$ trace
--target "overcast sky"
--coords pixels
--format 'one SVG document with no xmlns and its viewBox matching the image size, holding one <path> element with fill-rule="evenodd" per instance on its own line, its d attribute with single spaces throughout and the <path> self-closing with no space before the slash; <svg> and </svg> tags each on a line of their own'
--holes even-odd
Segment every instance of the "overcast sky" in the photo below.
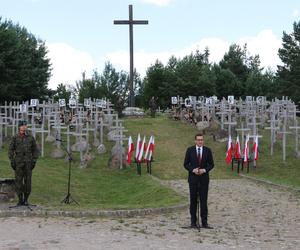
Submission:
<svg viewBox="0 0 300 250">
<path fill-rule="evenodd" d="M 76 80 L 80 79 L 83 71 L 89 76 L 94 69 L 102 72 L 105 61 L 110 61 L 117 70 L 129 71 L 129 48 L 128 25 L 113 25 L 113 20 L 128 19 L 128 5 L 133 4 L 133 17 L 137 20 L 149 20 L 149 25 L 139 25 L 134 27 L 134 63 L 137 70 L 141 75 L 145 76 L 145 70 L 158 59 L 165 64 L 170 56 L 182 57 L 198 49 L 202 52 L 206 46 L 210 48 L 210 62 L 218 62 L 232 43 L 247 44 L 250 55 L 259 54 L 261 59 L 262 67 L 275 69 L 280 62 L 277 53 L 280 46 L 283 31 L 292 32 L 293 23 L 300 20 L 300 1 L 292 0 L 285 1 L 279 0 L 251 0 L 246 1 L 236 0 L 212 0 L 208 1 L 198 0 L 111 0 L 107 1 L 91 0 L 0 0 L 1 12 L 2 19 L 10 19 L 14 22 L 24 26 L 37 37 L 45 41 L 49 51 L 48 55 L 51 60 L 53 70 L 49 86 L 54 89 L 59 83 L 74 84 Z"/>
</svg>

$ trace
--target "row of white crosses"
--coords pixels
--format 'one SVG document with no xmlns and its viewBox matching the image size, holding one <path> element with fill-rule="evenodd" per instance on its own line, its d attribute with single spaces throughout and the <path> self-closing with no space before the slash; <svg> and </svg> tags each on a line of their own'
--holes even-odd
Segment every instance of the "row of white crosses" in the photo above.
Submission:
<svg viewBox="0 0 300 250">
<path fill-rule="evenodd" d="M 11 130 L 11 134 L 14 135 L 18 132 L 18 123 L 20 120 L 24 120 L 28 121 L 29 114 L 31 116 L 31 120 L 29 124 L 27 125 L 31 126 L 32 133 L 35 137 L 36 133 L 38 133 L 43 131 L 43 124 L 45 123 L 42 123 L 42 127 L 35 127 L 35 123 L 34 121 L 36 113 L 34 111 L 35 107 L 39 104 L 36 103 L 37 99 L 32 99 L 29 105 L 28 101 L 24 103 L 14 102 L 10 102 L 9 105 L 6 101 L 3 106 L 0 106 L 1 110 L 0 115 L 1 119 L 0 120 L 0 134 L 1 132 L 0 141 L 1 146 L 3 142 L 3 132 L 2 130 L 4 125 L 4 134 L 6 138 L 8 135 L 8 129 L 10 126 Z M 43 146 L 43 142 L 42 145 L 42 156 L 44 153 Z M 43 135 L 42 137 L 42 141 L 44 139 Z"/>
<path fill-rule="evenodd" d="M 51 128 L 56 130 L 54 139 L 61 139 L 61 134 L 66 134 L 68 143 L 67 147 L 70 151 L 70 136 L 74 134 L 70 132 L 70 127 L 61 121 L 60 114 L 61 112 L 66 110 L 67 103 L 64 99 L 60 99 L 58 103 L 54 103 L 54 101 L 39 103 L 38 99 L 33 99 L 29 102 L 25 102 L 21 103 L 15 102 L 6 103 L 2 106 L 0 106 L 0 145 L 3 145 L 3 128 L 6 137 L 8 134 L 7 129 L 11 126 L 11 134 L 15 135 L 17 132 L 19 120 L 26 120 L 33 136 L 36 136 L 37 133 L 41 133 L 41 155 L 44 156 L 44 137 L 47 132 L 48 134 L 47 138 L 51 138 Z M 75 124 L 77 132 L 78 141 L 84 133 L 88 140 L 90 131 L 94 131 L 94 145 L 100 145 L 97 141 L 97 131 L 100 130 L 100 143 L 103 144 L 103 127 L 106 126 L 108 127 L 112 125 L 112 117 L 113 111 L 108 100 L 102 99 L 97 99 L 92 102 L 90 98 L 84 100 L 84 106 L 86 110 L 91 110 L 90 115 L 92 118 L 90 122 L 86 122 L 86 127 L 83 129 L 83 124 L 84 114 L 82 105 L 77 102 L 75 98 L 71 98 L 68 105 L 71 110 L 72 114 L 76 113 L 75 120 Z M 39 116 L 41 120 L 41 124 L 37 125 L 34 120 Z M 60 141 L 58 140 L 56 142 L 58 148 L 60 148 Z M 106 125 L 104 122 L 105 118 L 108 122 Z"/>
<path fill-rule="evenodd" d="M 129 139 L 125 136 L 124 132 L 128 132 L 126 131 L 122 124 L 122 121 L 118 119 L 118 114 L 114 114 L 114 118 L 116 118 L 112 121 L 116 124 L 115 125 L 110 127 L 115 130 L 116 133 L 114 134 L 113 139 L 116 143 L 117 146 L 119 150 L 119 162 L 120 164 L 119 168 L 122 169 L 123 169 L 123 160 L 126 160 L 124 159 L 123 158 L 123 154 L 125 151 L 123 153 L 123 150 L 124 140 L 128 140 Z"/>
<path fill-rule="evenodd" d="M 87 154 L 89 151 L 89 134 L 93 131 L 93 146 L 98 147 L 105 148 L 103 142 L 103 127 L 105 126 L 110 127 L 111 123 L 104 124 L 104 119 L 108 116 L 107 120 L 111 120 L 112 112 L 110 101 L 99 99 L 93 101 L 89 98 L 84 99 L 84 105 L 77 103 L 75 99 L 71 99 L 69 102 L 72 112 L 75 124 L 75 132 L 71 133 L 67 125 L 67 131 L 63 133 L 67 136 L 68 150 L 70 147 L 70 135 L 76 136 L 76 141 L 80 153 L 80 157 L 81 165 L 84 166 L 84 154 Z M 86 152 L 84 152 L 82 144 L 82 139 L 85 135 L 86 145 Z M 99 129 L 99 134 L 100 140 L 98 140 L 97 135 Z M 63 101 L 60 100 L 61 105 L 63 105 Z"/>
<path fill-rule="evenodd" d="M 194 109 L 200 110 L 202 114 L 208 110 L 211 112 L 217 110 L 216 114 L 220 116 L 221 129 L 226 128 L 229 135 L 232 135 L 232 127 L 236 127 L 240 123 L 240 127 L 235 129 L 237 132 L 242 134 L 242 143 L 244 143 L 244 135 L 250 133 L 250 138 L 258 137 L 261 138 L 258 134 L 258 127 L 264 128 L 270 130 L 271 139 L 270 148 L 272 156 L 274 152 L 274 144 L 276 141 L 276 134 L 282 134 L 282 157 L 283 161 L 286 161 L 286 141 L 289 134 L 293 133 L 295 141 L 295 153 L 299 155 L 299 127 L 297 119 L 297 113 L 299 113 L 295 104 L 285 96 L 281 100 L 277 99 L 271 101 L 267 101 L 266 97 L 262 96 L 256 97 L 246 96 L 245 100 L 235 100 L 233 96 L 228 96 L 227 99 L 218 100 L 213 97 L 206 98 L 202 97 L 197 99 L 190 97 L 186 98 L 176 97 L 172 97 L 171 101 L 173 105 L 185 106 Z M 269 126 L 265 125 L 269 122 Z"/>
<path fill-rule="evenodd" d="M 298 146 L 299 136 L 298 132 L 300 128 L 298 125 L 297 116 L 298 111 L 296 105 L 286 98 L 284 98 L 281 100 L 276 99 L 272 103 L 269 110 L 270 114 L 270 127 L 266 128 L 271 130 L 271 155 L 273 155 L 273 145 L 276 141 L 276 133 L 282 135 L 282 157 L 283 161 L 286 161 L 286 145 L 287 135 L 294 134 L 295 141 L 295 145 L 294 150 L 297 156 L 299 152 Z"/>
<path fill-rule="evenodd" d="M 276 134 L 282 134 L 282 157 L 283 161 L 286 161 L 286 147 L 287 135 L 291 134 L 293 129 L 295 141 L 295 150 L 296 154 L 299 154 L 298 148 L 298 144 L 299 136 L 298 132 L 300 128 L 297 122 L 297 113 L 298 113 L 296 105 L 292 101 L 285 97 L 283 97 L 282 100 L 275 99 L 270 102 L 266 102 L 266 98 L 262 98 L 258 101 L 251 100 L 247 99 L 245 103 L 240 103 L 238 106 L 240 112 L 235 115 L 240 117 L 240 121 L 246 120 L 246 128 L 244 128 L 244 123 L 240 122 L 241 128 L 235 130 L 242 133 L 242 138 L 244 138 L 244 133 L 251 132 L 250 139 L 255 137 L 262 138 L 258 133 L 258 126 L 264 127 L 266 129 L 270 130 L 271 139 L 270 148 L 271 152 L 270 153 L 272 156 L 274 152 L 274 144 L 276 141 Z M 270 123 L 270 127 L 265 127 L 266 119 Z M 268 118 L 266 118 L 266 114 L 268 114 Z"/>
<path fill-rule="evenodd" d="M 201 119 L 203 122 L 204 120 L 205 115 L 209 114 L 210 116 L 214 116 L 215 114 L 215 109 L 217 105 L 218 101 L 217 97 L 215 96 L 208 97 L 200 96 L 198 97 L 194 96 L 190 96 L 186 98 L 185 98 L 178 96 L 175 96 L 171 97 L 171 103 L 173 107 L 179 107 L 181 111 L 180 112 L 180 118 L 183 119 L 183 116 L 182 107 L 195 110 L 200 113 Z"/>
<path fill-rule="evenodd" d="M 298 142 L 299 138 L 298 133 L 299 127 L 297 122 L 297 118 L 296 114 L 298 113 L 296 106 L 292 101 L 285 97 L 283 97 L 282 100 L 275 99 L 268 103 L 264 97 L 260 102 L 248 101 L 242 112 L 244 112 L 244 117 L 246 117 L 247 128 L 236 129 L 239 131 L 247 132 L 249 129 L 254 137 L 258 134 L 257 129 L 259 125 L 264 128 L 270 130 L 270 154 L 273 155 L 274 153 L 274 144 L 276 141 L 276 134 L 282 134 L 282 160 L 286 162 L 286 147 L 287 135 L 293 133 L 289 130 L 294 130 L 295 146 L 295 151 L 298 155 Z M 271 126 L 265 126 L 267 121 Z M 261 120 L 258 123 L 257 119 Z M 268 118 L 265 116 L 268 115 Z M 291 126 L 289 125 L 294 124 Z"/>
</svg>

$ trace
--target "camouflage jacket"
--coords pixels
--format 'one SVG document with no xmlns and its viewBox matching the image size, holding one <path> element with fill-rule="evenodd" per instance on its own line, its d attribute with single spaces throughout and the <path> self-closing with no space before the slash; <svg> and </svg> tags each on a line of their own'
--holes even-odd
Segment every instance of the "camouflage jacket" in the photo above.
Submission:
<svg viewBox="0 0 300 250">
<path fill-rule="evenodd" d="M 34 137 L 30 135 L 26 134 L 23 138 L 19 135 L 15 135 L 12 139 L 9 148 L 9 153 L 8 151 L 10 161 L 15 163 L 17 164 L 21 162 L 36 162 L 37 159 L 39 155 L 39 151 Z"/>
</svg>

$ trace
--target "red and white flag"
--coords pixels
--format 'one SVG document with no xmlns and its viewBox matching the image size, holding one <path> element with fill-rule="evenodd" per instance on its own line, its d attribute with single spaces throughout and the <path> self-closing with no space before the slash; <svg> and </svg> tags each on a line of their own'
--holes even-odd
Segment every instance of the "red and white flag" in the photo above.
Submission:
<svg viewBox="0 0 300 250">
<path fill-rule="evenodd" d="M 236 159 L 240 159 L 241 157 L 241 151 L 239 139 L 239 136 L 237 136 L 236 142 L 234 150 L 234 158 Z"/>
<path fill-rule="evenodd" d="M 132 138 L 133 137 L 129 136 L 128 140 L 128 144 L 127 159 L 127 163 L 130 164 L 131 164 L 131 155 L 134 150 L 134 145 L 132 139 Z"/>
<path fill-rule="evenodd" d="M 141 162 L 142 160 L 143 155 L 144 153 L 144 149 L 145 141 L 146 139 L 144 135 L 144 137 L 141 145 L 137 159 L 137 162 Z"/>
<path fill-rule="evenodd" d="M 154 136 L 151 136 L 149 140 L 148 144 L 144 158 L 144 160 L 149 161 L 147 162 L 151 161 L 151 158 L 154 152 L 154 147 L 155 143 L 154 140 Z"/>
<path fill-rule="evenodd" d="M 258 136 L 256 136 L 254 142 L 253 146 L 252 151 L 254 154 L 254 160 L 257 161 L 258 159 Z"/>
<path fill-rule="evenodd" d="M 136 162 L 137 161 L 140 149 L 141 149 L 141 145 L 142 143 L 141 138 L 139 133 L 138 135 L 136 147 L 135 158 Z"/>
<path fill-rule="evenodd" d="M 249 133 L 246 138 L 246 139 L 243 152 L 245 153 L 243 153 L 244 157 L 244 162 L 248 162 L 249 158 Z"/>
<path fill-rule="evenodd" d="M 230 134 L 228 139 L 227 150 L 226 157 L 225 159 L 227 164 L 230 164 L 232 160 L 233 146 L 231 137 Z"/>
</svg>

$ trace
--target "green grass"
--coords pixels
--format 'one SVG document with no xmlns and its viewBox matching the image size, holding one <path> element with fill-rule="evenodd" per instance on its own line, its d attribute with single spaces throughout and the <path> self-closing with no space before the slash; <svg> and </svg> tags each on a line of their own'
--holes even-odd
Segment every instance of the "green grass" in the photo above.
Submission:
<svg viewBox="0 0 300 250">
<path fill-rule="evenodd" d="M 287 185 L 292 187 L 299 188 L 300 186 L 300 159 L 297 159 L 294 154 L 294 143 L 295 139 L 293 135 L 288 135 L 287 139 L 286 156 L 286 162 L 283 161 L 282 156 L 282 140 L 277 140 L 274 146 L 274 152 L 273 156 L 270 156 L 270 131 L 264 130 L 259 130 L 263 137 L 260 142 L 260 149 L 259 160 L 256 168 L 250 170 L 250 175 L 254 177 L 271 181 L 275 183 L 280 184 Z"/>
<path fill-rule="evenodd" d="M 54 208 L 65 209 L 113 209 L 160 207 L 172 205 L 185 201 L 187 197 L 181 197 L 173 191 L 163 186 L 146 174 L 145 164 L 142 165 L 142 176 L 137 176 L 134 164 L 124 170 L 112 170 L 107 167 L 109 154 L 99 155 L 95 154 L 96 158 L 86 169 L 79 169 L 79 154 L 75 152 L 71 181 L 71 196 L 81 204 L 67 206 L 61 203 L 67 192 L 68 164 L 62 159 L 58 160 L 47 157 L 40 158 L 33 173 L 33 181 L 32 194 L 30 198 L 31 202 Z M 154 118 L 123 119 L 128 135 L 132 135 L 135 143 L 138 132 L 142 136 L 146 135 L 147 141 L 152 133 L 155 137 L 155 148 L 152 172 L 154 176 L 166 180 L 187 179 L 187 172 L 183 166 L 184 155 L 187 147 L 194 144 L 194 136 L 197 130 L 188 124 L 172 120 L 162 115 Z M 256 169 L 251 168 L 249 174 L 257 178 L 264 179 L 277 183 L 300 188 L 300 160 L 293 157 L 293 136 L 289 136 L 287 142 L 287 162 L 283 164 L 280 140 L 276 142 L 273 158 L 269 154 L 270 131 L 263 130 L 259 132 L 264 136 L 260 142 L 260 157 Z M 211 136 L 205 134 L 205 144 L 212 149 L 216 166 L 211 173 L 212 178 L 219 179 L 238 178 L 236 171 L 232 172 L 231 167 L 225 164 L 225 157 L 226 143 L 214 142 Z M 13 177 L 14 173 L 9 166 L 7 155 L 7 142 L 0 152 L 0 178 Z M 52 145 L 46 144 L 45 155 L 49 155 Z M 112 143 L 106 142 L 108 149 L 112 148 Z"/>
<path fill-rule="evenodd" d="M 30 197 L 31 202 L 49 207 L 63 209 L 86 209 L 90 210 L 97 209 L 125 209 L 157 207 L 161 207 L 173 205 L 183 202 L 185 198 L 180 196 L 173 191 L 163 186 L 146 174 L 144 168 L 141 176 L 137 175 L 134 166 L 128 168 L 123 170 L 112 170 L 107 167 L 108 157 L 108 153 L 101 155 L 97 155 L 96 159 L 85 169 L 79 168 L 79 153 L 74 153 L 74 162 L 72 166 L 71 187 L 71 195 L 81 205 L 77 206 L 74 203 L 70 205 L 60 204 L 67 193 L 68 167 L 68 163 L 63 159 L 53 159 L 48 157 L 40 158 L 37 163 L 37 165 L 33 172 L 32 183 L 32 193 Z M 15 172 L 10 168 L 7 153 L 7 144 L 0 152 L 0 178 L 6 178 L 13 177 Z M 45 150 L 45 155 L 49 155 L 51 146 L 48 144 Z"/>
<path fill-rule="evenodd" d="M 187 172 L 183 167 L 185 151 L 187 147 L 194 144 L 194 136 L 197 130 L 191 126 L 182 122 L 169 119 L 163 116 L 158 116 L 157 118 L 133 119 L 129 119 L 125 120 L 125 126 L 136 139 L 138 133 L 146 135 L 148 139 L 151 134 L 155 135 L 156 145 L 153 167 L 153 174 L 162 179 L 175 179 L 187 177 Z M 260 142 L 260 157 L 256 169 L 250 168 L 250 175 L 263 179 L 271 181 L 275 183 L 288 185 L 294 187 L 300 187 L 300 160 L 295 158 L 293 154 L 294 142 L 293 136 L 289 135 L 287 142 L 287 162 L 283 163 L 282 158 L 281 141 L 277 140 L 274 150 L 274 155 L 270 157 L 270 131 L 262 130 L 260 132 L 263 136 Z M 226 143 L 214 142 L 211 136 L 205 134 L 205 144 L 212 149 L 215 163 L 215 168 L 211 173 L 211 177 L 220 179 L 229 178 L 237 178 L 237 173 L 231 171 L 231 166 L 226 165 L 225 161 L 226 147 Z"/>
<path fill-rule="evenodd" d="M 125 127 L 129 130 L 128 134 L 132 135 L 134 142 L 136 142 L 137 134 L 140 133 L 142 138 L 144 134 L 148 141 L 151 134 L 155 135 L 155 147 L 153 167 L 153 175 L 154 175 L 162 179 L 178 179 L 187 178 L 187 172 L 183 166 L 185 154 L 187 147 L 194 145 L 194 136 L 198 131 L 193 127 L 187 124 L 169 119 L 164 116 L 159 116 L 154 119 L 153 118 L 135 119 L 125 119 Z M 215 163 L 215 167 L 211 174 L 212 178 L 232 178 L 237 176 L 231 172 L 231 167 L 225 165 L 225 143 L 217 143 L 213 141 L 211 136 L 205 136 L 205 145 L 211 148 L 213 153 Z"/>
</svg>

